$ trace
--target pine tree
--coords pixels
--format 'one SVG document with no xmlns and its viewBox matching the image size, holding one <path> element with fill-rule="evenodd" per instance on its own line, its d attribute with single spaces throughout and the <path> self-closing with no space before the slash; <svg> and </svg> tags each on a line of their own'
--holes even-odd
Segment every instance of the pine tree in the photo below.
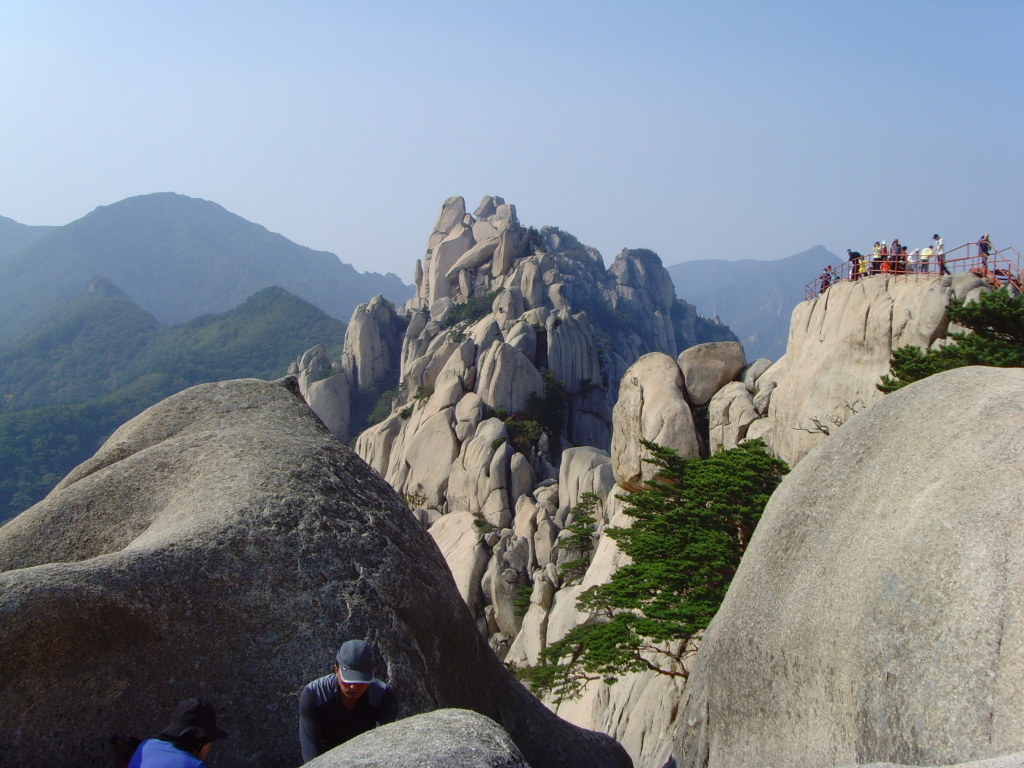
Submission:
<svg viewBox="0 0 1024 768">
<path fill-rule="evenodd" d="M 588 681 L 600 679 L 613 684 L 620 674 L 646 670 L 686 678 L 683 660 L 695 651 L 695 640 L 708 625 L 720 605 L 769 496 L 789 467 L 767 454 L 763 441 L 753 440 L 704 460 L 680 458 L 672 449 L 645 442 L 654 457 L 649 461 L 659 468 L 659 478 L 646 489 L 623 498 L 633 522 L 631 527 L 606 530 L 632 562 L 616 571 L 608 583 L 585 590 L 576 606 L 590 614 L 590 619 L 544 650 L 540 665 L 528 673 L 534 691 L 551 690 L 558 701 L 577 696 Z"/>
<path fill-rule="evenodd" d="M 978 300 L 969 304 L 953 299 L 947 308 L 947 315 L 951 321 L 969 329 L 973 333 L 954 333 L 949 336 L 952 342 L 934 350 L 923 350 L 918 347 L 904 347 L 894 350 L 890 362 L 890 375 L 883 376 L 878 388 L 887 394 L 938 372 L 969 365 L 982 365 L 998 367 L 1024 367 L 1024 300 L 1020 295 L 1013 297 L 1006 288 L 980 294 Z"/>
<path fill-rule="evenodd" d="M 592 493 L 583 493 L 580 498 L 579 503 L 570 510 L 572 521 L 567 527 L 569 534 L 560 545 L 561 550 L 571 554 L 571 559 L 564 561 L 559 567 L 559 575 L 564 584 L 581 579 L 587 570 L 594 547 L 595 521 L 593 514 L 599 501 L 598 496 Z"/>
</svg>

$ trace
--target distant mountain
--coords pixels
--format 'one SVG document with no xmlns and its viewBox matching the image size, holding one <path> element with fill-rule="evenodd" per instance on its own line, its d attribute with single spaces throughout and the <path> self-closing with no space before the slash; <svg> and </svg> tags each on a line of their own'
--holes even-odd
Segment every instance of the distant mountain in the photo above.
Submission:
<svg viewBox="0 0 1024 768">
<path fill-rule="evenodd" d="M 701 314 L 708 317 L 717 316 L 736 333 L 743 345 L 748 362 L 763 357 L 776 360 L 785 353 L 791 313 L 794 307 L 804 299 L 804 286 L 819 276 L 825 265 L 841 263 L 842 259 L 819 245 L 788 258 L 770 261 L 746 260 L 730 261 L 716 259 L 685 262 L 667 267 L 675 285 L 677 295 L 694 305 Z"/>
<path fill-rule="evenodd" d="M 4 261 L 7 257 L 27 247 L 40 238 L 56 228 L 49 226 L 32 226 L 21 224 L 11 219 L 0 216 L 0 262 Z"/>
<path fill-rule="evenodd" d="M 231 213 L 215 203 L 171 193 L 159 193 L 131 198 L 98 208 L 81 219 L 43 234 L 16 252 L 0 260 L 0 343 L 38 322 L 40 312 L 54 302 L 77 295 L 91 278 L 102 275 L 120 287 L 137 305 L 163 323 L 179 323 L 204 314 L 228 311 L 261 289 L 275 284 L 310 302 L 336 318 L 347 321 L 356 305 L 379 293 L 401 304 L 413 291 L 393 274 L 360 273 L 333 254 L 309 249 Z M 11 238 L 26 234 L 13 227 Z"/>
<path fill-rule="evenodd" d="M 283 376 L 296 355 L 318 343 L 343 343 L 345 324 L 278 287 L 266 288 L 225 314 L 203 316 L 176 326 L 163 326 L 106 280 L 92 281 L 89 292 L 59 305 L 25 342 L 0 355 L 0 475 L 0 523 L 42 498 L 67 472 L 93 454 L 114 429 L 150 405 L 189 386 L 204 382 L 244 377 L 273 378 Z"/>
</svg>

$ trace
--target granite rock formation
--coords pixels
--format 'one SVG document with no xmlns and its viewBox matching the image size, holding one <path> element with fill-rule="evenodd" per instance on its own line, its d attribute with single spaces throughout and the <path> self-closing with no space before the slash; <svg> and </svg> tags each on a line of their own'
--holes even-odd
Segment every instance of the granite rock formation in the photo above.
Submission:
<svg viewBox="0 0 1024 768">
<path fill-rule="evenodd" d="M 834 284 L 822 295 L 798 305 L 793 312 L 786 354 L 758 377 L 752 398 L 767 389 L 771 392 L 765 416 L 745 427 L 733 427 L 735 434 L 764 438 L 776 456 L 794 465 L 827 436 L 818 426 L 831 430 L 882 397 L 875 384 L 888 372 L 892 350 L 907 344 L 927 348 L 942 341 L 950 330 L 945 310 L 951 296 L 963 300 L 983 289 L 984 280 L 970 273 L 925 280 L 910 280 L 884 275 Z"/>
<path fill-rule="evenodd" d="M 506 733 L 493 721 L 473 711 L 456 709 L 444 709 L 419 715 L 386 725 L 356 737 L 306 764 L 310 768 L 530 768 L 520 751 Z"/>
<path fill-rule="evenodd" d="M 4 763 L 28 768 L 69 762 L 82 766 L 107 765 L 106 738 L 113 732 L 147 735 L 163 725 L 177 701 L 196 694 L 212 699 L 231 738 L 218 745 L 217 766 L 291 766 L 299 762 L 295 723 L 298 694 L 305 682 L 324 674 L 341 639 L 365 637 L 379 652 L 379 674 L 395 686 L 404 716 L 447 707 L 473 709 L 500 723 L 533 766 L 627 766 L 630 760 L 611 738 L 571 727 L 544 709 L 500 664 L 481 637 L 437 547 L 392 488 L 332 436 L 294 392 L 276 383 L 242 380 L 194 387 L 155 405 L 117 430 L 94 457 L 77 468 L 43 501 L 0 529 L 0 750 Z"/>
<path fill-rule="evenodd" d="M 938 374 L 888 396 L 853 418 L 803 459 L 772 496 L 724 602 L 704 638 L 688 683 L 673 757 L 683 768 L 870 764 L 942 765 L 998 758 L 1024 751 L 1024 632 L 1019 618 L 1024 607 L 1024 486 L 1019 459 L 1024 452 L 1024 369 L 963 368 Z"/>
</svg>

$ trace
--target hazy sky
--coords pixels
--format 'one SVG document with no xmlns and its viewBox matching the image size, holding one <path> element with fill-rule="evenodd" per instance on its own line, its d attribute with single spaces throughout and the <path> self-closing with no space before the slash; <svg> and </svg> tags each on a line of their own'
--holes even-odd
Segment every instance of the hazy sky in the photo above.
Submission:
<svg viewBox="0 0 1024 768">
<path fill-rule="evenodd" d="M 128 196 L 168 190 L 209 200 L 304 245 L 333 252 L 359 269 L 395 273 L 409 282 L 444 198 L 462 194 L 471 211 L 485 193 L 504 196 L 527 226 L 557 225 L 602 251 L 608 264 L 622 247 L 651 247 L 667 265 L 698 258 L 783 258 L 820 243 L 837 254 L 886 238 L 921 247 L 939 230 L 949 248 L 990 231 L 994 245 L 1024 248 L 1024 2 L 1020 0 L 751 1 L 607 2 L 353 2 L 176 0 L 172 2 L 0 0 L 0 214 L 27 224 L 63 224 Z"/>
</svg>

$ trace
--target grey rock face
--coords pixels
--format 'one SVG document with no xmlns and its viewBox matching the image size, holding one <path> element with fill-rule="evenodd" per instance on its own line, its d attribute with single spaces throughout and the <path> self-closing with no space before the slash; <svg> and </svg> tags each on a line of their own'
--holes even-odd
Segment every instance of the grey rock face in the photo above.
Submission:
<svg viewBox="0 0 1024 768">
<path fill-rule="evenodd" d="M 386 725 L 352 739 L 307 764 L 311 768 L 530 768 L 522 754 L 508 735 L 493 721 L 473 711 L 457 709 L 444 709 L 419 715 Z"/>
<path fill-rule="evenodd" d="M 987 759 L 1024 751 L 1024 599 L 1024 481 L 1020 470 L 1024 446 L 1024 369 L 963 368 L 932 376 L 886 397 L 845 424 L 798 464 L 772 497 L 721 608 L 705 636 L 690 676 L 674 754 L 679 766 L 774 766 L 870 764 L 943 765 Z"/>
<path fill-rule="evenodd" d="M 106 766 L 109 733 L 149 734 L 162 727 L 177 701 L 196 694 L 212 699 L 231 738 L 217 745 L 216 766 L 291 766 L 300 761 L 295 728 L 298 694 L 305 682 L 323 674 L 341 639 L 365 637 L 378 651 L 380 675 L 395 686 L 403 716 L 444 707 L 471 708 L 500 722 L 534 765 L 629 765 L 628 757 L 606 737 L 574 729 L 548 713 L 503 668 L 480 635 L 438 549 L 391 487 L 328 432 L 305 404 L 282 386 L 252 379 L 198 386 L 161 402 L 121 427 L 93 458 L 76 468 L 45 500 L 0 529 L 0 751 L 4 763 L 29 768 L 65 763 Z"/>
</svg>

